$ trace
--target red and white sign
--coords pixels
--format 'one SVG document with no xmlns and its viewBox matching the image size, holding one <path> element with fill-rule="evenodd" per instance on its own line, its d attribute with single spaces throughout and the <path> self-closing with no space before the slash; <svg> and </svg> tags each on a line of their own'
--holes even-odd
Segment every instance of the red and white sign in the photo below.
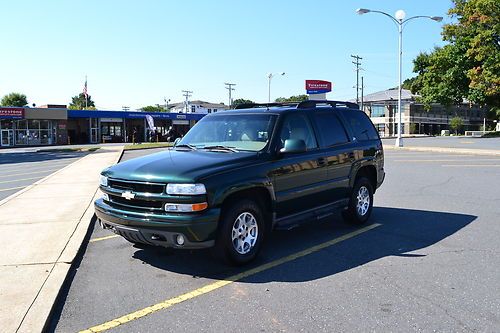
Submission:
<svg viewBox="0 0 500 333">
<path fill-rule="evenodd" d="M 12 107 L 0 107 L 0 117 L 9 118 L 23 118 L 24 116 L 24 108 Z"/>
<path fill-rule="evenodd" d="M 309 94 L 330 92 L 332 89 L 332 83 L 328 81 L 320 80 L 306 80 L 305 83 L 305 87 L 307 91 Z"/>
</svg>

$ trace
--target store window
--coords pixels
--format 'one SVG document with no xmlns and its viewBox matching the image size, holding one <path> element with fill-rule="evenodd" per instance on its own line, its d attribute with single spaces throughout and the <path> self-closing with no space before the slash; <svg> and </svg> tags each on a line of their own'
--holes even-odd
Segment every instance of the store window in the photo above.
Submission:
<svg viewBox="0 0 500 333">
<path fill-rule="evenodd" d="M 385 115 L 385 106 L 383 105 L 372 105 L 371 110 L 371 117 L 384 117 Z"/>
</svg>

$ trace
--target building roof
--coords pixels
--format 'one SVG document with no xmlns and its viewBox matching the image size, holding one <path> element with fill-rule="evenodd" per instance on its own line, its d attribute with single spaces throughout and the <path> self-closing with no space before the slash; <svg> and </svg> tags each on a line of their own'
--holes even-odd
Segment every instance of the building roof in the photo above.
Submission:
<svg viewBox="0 0 500 333">
<path fill-rule="evenodd" d="M 190 106 L 191 105 L 198 105 L 204 108 L 208 108 L 223 109 L 228 108 L 228 106 L 224 104 L 214 103 L 198 100 L 189 101 Z M 175 103 L 169 104 L 169 108 L 175 109 L 180 108 L 184 108 L 185 106 L 185 102 L 181 102 L 179 103 Z"/>
<path fill-rule="evenodd" d="M 363 101 L 366 102 L 374 102 L 397 101 L 398 99 L 398 89 L 390 89 L 382 91 L 381 91 L 366 95 L 363 97 Z M 412 94 L 410 90 L 404 89 L 402 89 L 402 100 L 415 100 L 416 95 Z"/>
</svg>

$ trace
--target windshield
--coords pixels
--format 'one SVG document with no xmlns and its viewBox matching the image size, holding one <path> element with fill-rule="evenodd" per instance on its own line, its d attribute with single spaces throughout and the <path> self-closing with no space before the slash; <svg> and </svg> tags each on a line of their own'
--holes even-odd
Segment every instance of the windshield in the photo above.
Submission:
<svg viewBox="0 0 500 333">
<path fill-rule="evenodd" d="M 226 115 L 209 116 L 204 118 L 191 129 L 177 145 L 189 145 L 198 149 L 207 148 L 216 146 L 233 148 L 237 150 L 254 151 L 259 151 L 263 149 L 269 141 L 275 120 L 275 116 L 267 114 L 230 114 Z"/>
</svg>

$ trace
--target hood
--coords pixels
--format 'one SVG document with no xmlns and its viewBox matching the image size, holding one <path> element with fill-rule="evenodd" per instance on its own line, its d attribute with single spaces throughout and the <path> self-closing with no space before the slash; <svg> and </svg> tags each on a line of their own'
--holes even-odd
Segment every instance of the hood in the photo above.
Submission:
<svg viewBox="0 0 500 333">
<path fill-rule="evenodd" d="M 212 174 L 236 167 L 244 166 L 250 160 L 255 160 L 257 152 L 241 152 L 233 153 L 217 152 L 202 150 L 194 151 L 189 151 L 170 149 L 166 151 L 124 161 L 107 169 L 102 173 L 111 178 L 167 183 L 170 182 L 176 182 L 185 183 L 194 182 L 209 174 Z"/>
</svg>

